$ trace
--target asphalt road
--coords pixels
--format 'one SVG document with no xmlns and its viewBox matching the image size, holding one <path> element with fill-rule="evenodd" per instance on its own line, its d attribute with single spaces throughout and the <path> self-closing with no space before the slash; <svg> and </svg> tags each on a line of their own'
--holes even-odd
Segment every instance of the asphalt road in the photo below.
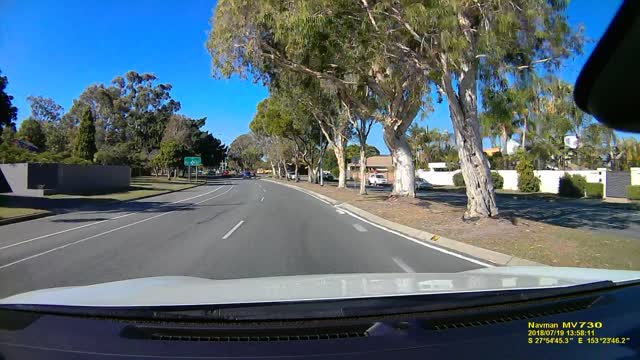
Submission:
<svg viewBox="0 0 640 360">
<path fill-rule="evenodd" d="M 0 297 L 43 288 L 80 285 L 152 276 L 179 275 L 218 279 L 294 275 L 345 273 L 456 272 L 482 267 L 482 263 L 433 249 L 374 226 L 300 191 L 262 180 L 219 179 L 210 181 L 207 185 L 183 191 L 137 201 L 115 204 L 0 227 Z"/>
</svg>

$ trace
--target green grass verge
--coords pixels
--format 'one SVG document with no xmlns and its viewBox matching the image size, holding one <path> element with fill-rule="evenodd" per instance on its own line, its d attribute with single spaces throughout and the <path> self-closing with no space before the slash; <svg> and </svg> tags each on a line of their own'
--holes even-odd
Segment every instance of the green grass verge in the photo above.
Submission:
<svg viewBox="0 0 640 360">
<path fill-rule="evenodd" d="M 42 213 L 47 211 L 37 209 L 26 208 L 22 208 L 4 207 L 0 206 L 0 219 L 5 219 L 22 216 Z"/>
</svg>

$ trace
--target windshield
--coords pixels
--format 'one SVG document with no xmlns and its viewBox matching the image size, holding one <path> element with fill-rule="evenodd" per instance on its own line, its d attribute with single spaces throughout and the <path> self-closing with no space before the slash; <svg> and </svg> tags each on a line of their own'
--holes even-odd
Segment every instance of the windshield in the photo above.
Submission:
<svg viewBox="0 0 640 360">
<path fill-rule="evenodd" d="M 66 288 L 14 298 L 13 302 L 93 304 L 160 304 L 158 298 L 177 305 L 222 301 L 240 303 L 254 299 L 288 301 L 484 291 L 543 289 L 609 281 L 619 283 L 637 277 L 616 271 L 640 270 L 640 144 L 637 135 L 612 130 L 578 108 L 572 98 L 576 78 L 622 1 L 351 1 L 292 0 L 285 2 L 221 0 L 214 2 L 128 3 L 70 1 L 67 5 L 14 1 L 2 5 L 0 56 L 0 298 L 51 288 Z"/>
</svg>

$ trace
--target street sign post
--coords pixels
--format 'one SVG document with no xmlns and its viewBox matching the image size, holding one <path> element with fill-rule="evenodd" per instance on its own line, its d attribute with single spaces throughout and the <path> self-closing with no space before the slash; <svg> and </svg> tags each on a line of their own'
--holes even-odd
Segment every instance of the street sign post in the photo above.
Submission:
<svg viewBox="0 0 640 360">
<path fill-rule="evenodd" d="M 196 183 L 197 181 L 197 166 L 203 165 L 202 164 L 201 157 L 197 156 L 199 157 L 184 157 L 184 165 L 188 167 L 188 171 L 189 175 L 188 179 L 189 183 L 191 179 L 191 166 L 195 166 L 196 168 Z"/>
</svg>

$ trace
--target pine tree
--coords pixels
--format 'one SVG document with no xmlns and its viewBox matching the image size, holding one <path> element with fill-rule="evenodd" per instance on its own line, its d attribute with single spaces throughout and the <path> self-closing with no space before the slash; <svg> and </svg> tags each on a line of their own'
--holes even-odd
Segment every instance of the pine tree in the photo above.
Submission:
<svg viewBox="0 0 640 360">
<path fill-rule="evenodd" d="M 94 118 L 90 108 L 86 107 L 83 112 L 77 135 L 74 151 L 74 155 L 78 157 L 89 161 L 93 161 L 94 154 L 97 152 L 95 141 L 95 127 Z"/>
</svg>

